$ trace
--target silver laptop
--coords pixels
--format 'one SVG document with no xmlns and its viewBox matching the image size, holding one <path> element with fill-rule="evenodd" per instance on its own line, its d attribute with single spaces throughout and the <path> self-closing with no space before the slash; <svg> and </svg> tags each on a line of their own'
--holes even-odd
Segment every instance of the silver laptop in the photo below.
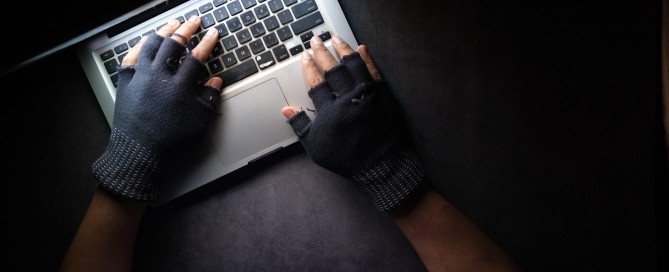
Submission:
<svg viewBox="0 0 669 272">
<path fill-rule="evenodd" d="M 207 64 L 211 75 L 223 78 L 224 84 L 220 113 L 207 135 L 208 140 L 177 155 L 177 161 L 169 168 L 165 185 L 158 200 L 151 204 L 155 206 L 163 204 L 249 164 L 273 152 L 297 142 L 297 138 L 281 113 L 282 108 L 289 105 L 305 109 L 314 109 L 303 78 L 299 55 L 302 51 L 309 50 L 309 39 L 314 35 L 320 35 L 332 53 L 330 38 L 338 34 L 353 47 L 357 48 L 357 43 L 338 2 L 334 0 L 190 0 L 165 10 L 166 1 L 154 1 L 118 19 L 105 31 L 81 43 L 77 50 L 77 54 L 108 123 L 112 125 L 116 86 L 115 67 L 141 36 L 154 32 L 171 19 L 185 20 L 195 13 L 202 18 L 201 35 L 210 28 L 218 28 L 220 41 Z M 192 48 L 201 36 L 197 32 L 186 47 Z M 159 7 L 165 9 L 145 19 L 147 12 L 155 12 Z M 307 111 L 310 117 L 314 118 L 312 111 Z M 131 21 L 129 27 L 124 21 Z"/>
</svg>

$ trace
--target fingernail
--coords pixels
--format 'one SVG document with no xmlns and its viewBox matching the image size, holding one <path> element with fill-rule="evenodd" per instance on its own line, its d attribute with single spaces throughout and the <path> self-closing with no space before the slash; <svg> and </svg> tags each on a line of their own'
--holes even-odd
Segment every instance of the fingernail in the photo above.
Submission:
<svg viewBox="0 0 669 272">
<path fill-rule="evenodd" d="M 294 110 L 296 109 L 289 107 L 287 107 L 282 110 L 282 112 L 283 116 L 288 119 L 289 119 L 297 114 L 300 111 Z"/>
<path fill-rule="evenodd" d="M 340 36 L 336 35 L 333 38 L 333 40 L 335 44 L 339 44 L 344 42 L 343 40 Z"/>
<path fill-rule="evenodd" d="M 200 18 L 196 15 L 194 15 L 190 17 L 189 20 L 191 22 L 198 22 L 196 21 Z"/>
<path fill-rule="evenodd" d="M 313 45 L 322 45 L 323 42 L 322 42 L 321 38 L 317 35 L 312 37 L 311 41 Z"/>
<path fill-rule="evenodd" d="M 175 26 L 179 24 L 180 23 L 179 20 L 175 19 L 170 20 L 168 23 L 170 26 Z"/>
<path fill-rule="evenodd" d="M 359 46 L 358 49 L 359 53 L 363 54 L 367 54 L 368 52 L 366 46 Z"/>
<path fill-rule="evenodd" d="M 214 28 L 210 28 L 205 35 L 208 36 L 212 36 L 217 32 L 219 32 Z"/>
<path fill-rule="evenodd" d="M 302 59 L 305 60 L 311 60 L 312 58 L 311 54 L 305 51 L 305 52 L 302 53 Z"/>
</svg>

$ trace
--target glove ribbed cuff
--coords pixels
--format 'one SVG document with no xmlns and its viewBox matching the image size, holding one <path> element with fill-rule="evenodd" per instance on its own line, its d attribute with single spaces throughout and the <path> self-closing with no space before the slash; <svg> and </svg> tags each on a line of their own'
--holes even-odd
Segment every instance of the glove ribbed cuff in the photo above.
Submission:
<svg viewBox="0 0 669 272">
<path fill-rule="evenodd" d="M 382 213 L 389 213 L 396 209 L 416 191 L 424 183 L 424 171 L 416 155 L 407 148 L 403 146 L 396 146 L 376 161 L 364 168 L 351 178 L 360 184 L 364 192 L 371 196 L 374 206 Z"/>
<path fill-rule="evenodd" d="M 142 201 L 151 201 L 157 199 L 161 185 L 158 178 L 161 172 L 161 162 L 158 155 L 130 138 L 115 127 L 113 127 L 108 146 L 104 152 L 92 165 L 92 173 L 102 187 L 108 191 L 118 196 L 130 199 Z"/>
</svg>

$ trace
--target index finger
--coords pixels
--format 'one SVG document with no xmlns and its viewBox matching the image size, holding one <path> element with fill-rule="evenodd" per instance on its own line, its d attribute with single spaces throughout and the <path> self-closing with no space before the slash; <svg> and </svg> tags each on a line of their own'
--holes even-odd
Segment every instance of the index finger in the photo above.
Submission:
<svg viewBox="0 0 669 272">
<path fill-rule="evenodd" d="M 138 59 L 139 54 L 144 43 L 147 40 L 148 36 L 146 35 L 141 38 L 139 42 L 132 47 L 128 53 L 123 58 L 121 65 L 121 67 L 126 67 L 131 66 L 136 64 Z"/>
<path fill-rule="evenodd" d="M 218 39 L 218 31 L 214 28 L 210 28 L 200 42 L 191 52 L 192 56 L 201 61 L 201 62 L 205 62 L 208 58 L 216 43 Z"/>
<path fill-rule="evenodd" d="M 301 61 L 304 78 L 307 85 L 309 89 L 314 87 L 324 81 L 323 75 L 319 68 L 316 64 L 311 54 L 305 51 L 301 56 Z"/>
</svg>

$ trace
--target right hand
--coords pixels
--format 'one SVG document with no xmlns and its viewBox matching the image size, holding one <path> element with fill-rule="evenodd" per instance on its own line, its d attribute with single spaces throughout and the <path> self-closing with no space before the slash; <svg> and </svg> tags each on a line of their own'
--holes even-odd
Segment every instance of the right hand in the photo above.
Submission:
<svg viewBox="0 0 669 272">
<path fill-rule="evenodd" d="M 338 36 L 333 37 L 332 44 L 342 63 L 338 63 L 318 36 L 311 38 L 311 44 L 316 60 L 307 52 L 302 54 L 302 68 L 309 89 L 308 93 L 315 106 L 315 117 L 313 121 L 302 111 L 294 107 L 284 107 L 282 112 L 297 135 L 311 159 L 319 165 L 359 183 L 364 191 L 369 194 L 380 211 L 387 212 L 397 207 L 422 183 L 424 174 L 416 156 L 406 146 L 400 108 L 380 74 L 365 46 L 361 45 L 356 52 Z"/>
<path fill-rule="evenodd" d="M 313 121 L 303 112 L 294 107 L 285 107 L 282 111 L 312 158 L 317 164 L 343 175 L 349 177 L 374 160 L 398 139 L 399 134 L 400 114 L 399 107 L 391 96 L 365 46 L 361 45 L 357 53 L 337 35 L 333 37 L 332 45 L 342 61 L 338 63 L 318 36 L 311 38 L 311 44 L 315 57 L 315 61 L 307 51 L 302 54 L 302 64 L 304 77 L 309 88 L 309 95 L 314 103 L 316 117 Z"/>
</svg>

